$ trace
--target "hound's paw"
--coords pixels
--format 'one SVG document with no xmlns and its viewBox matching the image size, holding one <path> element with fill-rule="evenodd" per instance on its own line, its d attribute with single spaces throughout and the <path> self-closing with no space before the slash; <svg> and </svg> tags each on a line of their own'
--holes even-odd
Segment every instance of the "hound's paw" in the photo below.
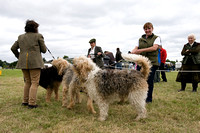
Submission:
<svg viewBox="0 0 200 133">
<path fill-rule="evenodd" d="M 92 112 L 91 110 L 92 114 L 96 114 L 96 111 L 93 110 Z"/>
<path fill-rule="evenodd" d="M 67 105 L 66 104 L 62 104 L 62 107 L 67 107 Z"/>
<path fill-rule="evenodd" d="M 101 121 L 105 121 L 107 119 L 103 117 L 99 117 L 98 120 Z"/>
<path fill-rule="evenodd" d="M 144 115 L 139 116 L 141 115 L 137 116 L 135 120 L 138 121 L 141 119 L 143 119 L 147 117 Z"/>
<path fill-rule="evenodd" d="M 71 105 L 67 106 L 68 109 L 72 109 L 73 107 L 74 106 L 69 106 Z"/>
</svg>

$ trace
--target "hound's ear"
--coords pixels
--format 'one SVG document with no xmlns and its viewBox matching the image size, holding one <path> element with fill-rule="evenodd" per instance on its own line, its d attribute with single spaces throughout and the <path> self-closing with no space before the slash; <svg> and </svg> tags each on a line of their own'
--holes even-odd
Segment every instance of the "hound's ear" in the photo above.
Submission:
<svg viewBox="0 0 200 133">
<path fill-rule="evenodd" d="M 93 68 L 93 66 L 88 62 L 86 62 L 87 66 L 87 68 L 86 68 L 88 72 L 92 70 Z"/>
<path fill-rule="evenodd" d="M 83 79 L 87 79 L 88 78 L 89 68 L 88 70 L 88 65 L 86 64 L 80 64 L 82 65 L 80 71 L 79 69 L 80 75 Z"/>
<path fill-rule="evenodd" d="M 58 75 L 62 75 L 63 73 L 64 66 L 62 65 L 61 64 L 59 71 L 58 70 Z"/>
</svg>

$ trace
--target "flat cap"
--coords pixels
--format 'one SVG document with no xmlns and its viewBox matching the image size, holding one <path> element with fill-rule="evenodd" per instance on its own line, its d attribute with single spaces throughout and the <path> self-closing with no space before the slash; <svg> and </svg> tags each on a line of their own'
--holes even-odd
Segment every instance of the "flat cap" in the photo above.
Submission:
<svg viewBox="0 0 200 133">
<path fill-rule="evenodd" d="M 97 42 L 96 41 L 96 39 L 94 38 L 90 40 L 89 43 Z"/>
</svg>

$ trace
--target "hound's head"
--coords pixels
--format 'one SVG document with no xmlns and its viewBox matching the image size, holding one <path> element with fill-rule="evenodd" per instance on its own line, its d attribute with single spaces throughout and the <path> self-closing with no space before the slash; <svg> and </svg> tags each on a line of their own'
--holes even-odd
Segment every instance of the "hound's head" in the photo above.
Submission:
<svg viewBox="0 0 200 133">
<path fill-rule="evenodd" d="M 52 65 L 57 68 L 58 74 L 58 75 L 62 75 L 65 69 L 70 65 L 65 59 L 59 58 L 60 59 L 56 59 L 52 61 Z"/>
<path fill-rule="evenodd" d="M 74 71 L 82 81 L 86 81 L 87 77 L 88 79 L 88 74 L 93 70 L 94 70 L 96 65 L 95 65 L 91 59 L 86 57 L 87 56 L 79 56 L 81 57 L 74 58 L 73 61 Z"/>
</svg>

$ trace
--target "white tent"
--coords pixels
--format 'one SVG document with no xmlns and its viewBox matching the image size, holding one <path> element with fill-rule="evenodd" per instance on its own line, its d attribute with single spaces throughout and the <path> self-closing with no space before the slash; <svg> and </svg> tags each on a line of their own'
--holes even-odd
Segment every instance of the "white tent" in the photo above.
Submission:
<svg viewBox="0 0 200 133">
<path fill-rule="evenodd" d="M 175 65 L 175 69 L 178 70 L 181 68 L 182 64 L 181 62 L 176 62 Z"/>
</svg>

